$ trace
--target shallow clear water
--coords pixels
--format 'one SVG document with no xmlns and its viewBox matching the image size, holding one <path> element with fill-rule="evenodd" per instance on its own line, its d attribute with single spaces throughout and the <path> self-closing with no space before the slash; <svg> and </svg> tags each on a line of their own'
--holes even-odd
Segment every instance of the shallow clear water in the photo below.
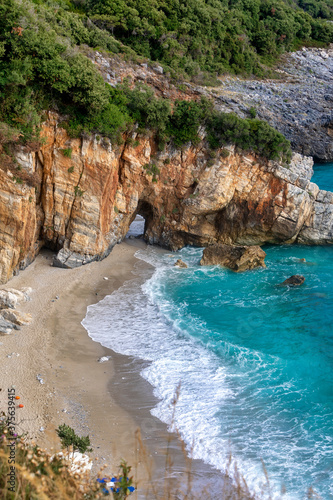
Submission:
<svg viewBox="0 0 333 500">
<path fill-rule="evenodd" d="M 315 183 L 320 187 L 318 188 L 329 191 L 333 191 L 333 163 L 318 163 L 314 165 L 314 174 L 311 181 Z"/>
<path fill-rule="evenodd" d="M 268 473 L 272 498 L 281 498 L 281 487 L 287 488 L 283 498 L 295 500 L 304 498 L 310 485 L 325 499 L 333 499 L 333 253 L 332 247 L 272 246 L 265 248 L 267 268 L 238 274 L 215 266 L 203 267 L 199 265 L 202 249 L 186 248 L 176 254 L 167 253 L 152 247 L 136 252 L 139 258 L 155 265 L 155 273 L 142 286 L 142 277 L 134 279 L 96 305 L 90 306 L 83 323 L 92 338 L 120 353 L 135 356 L 152 362 L 141 374 L 152 384 L 160 403 L 151 412 L 172 427 L 177 427 L 195 458 L 200 458 L 225 472 L 230 452 L 251 489 L 269 494 L 262 465 L 263 460 Z M 304 274 L 306 282 L 300 287 L 291 288 L 276 286 L 293 274 Z M 180 381 L 181 387 L 172 426 L 172 399 Z M 174 262 L 180 257 L 189 265 L 188 269 L 174 268 Z"/>
</svg>

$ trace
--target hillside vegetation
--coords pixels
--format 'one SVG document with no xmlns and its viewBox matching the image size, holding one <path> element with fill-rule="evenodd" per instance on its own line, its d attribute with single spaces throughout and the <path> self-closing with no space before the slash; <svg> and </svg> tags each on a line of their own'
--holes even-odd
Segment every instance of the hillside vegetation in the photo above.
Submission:
<svg viewBox="0 0 333 500">
<path fill-rule="evenodd" d="M 173 140 L 177 147 L 189 141 L 198 142 L 198 125 L 206 125 L 212 149 L 231 141 L 244 150 L 251 149 L 266 157 L 289 159 L 291 147 L 284 137 L 265 123 L 254 118 L 242 120 L 232 115 L 216 114 L 208 100 L 190 104 L 185 101 L 172 103 L 165 99 L 157 99 L 149 88 L 143 87 L 130 88 L 126 83 L 115 89 L 105 83 L 95 66 L 84 54 L 84 47 L 96 48 L 123 57 L 135 57 L 139 54 L 158 60 L 172 71 L 194 76 L 202 71 L 221 72 L 226 70 L 252 72 L 261 72 L 261 59 L 276 55 L 283 50 L 290 48 L 300 39 L 325 43 L 332 39 L 333 25 L 322 19 L 312 17 L 295 4 L 288 5 L 280 0 L 244 0 L 240 1 L 212 0 L 163 1 L 111 0 L 61 0 L 55 1 L 29 0 L 1 0 L 0 12 L 0 145 L 19 139 L 22 143 L 38 144 L 40 124 L 45 110 L 54 109 L 67 116 L 63 125 L 73 137 L 86 132 L 101 133 L 120 143 L 124 132 L 130 132 L 135 123 L 139 123 L 139 133 L 151 128 L 158 137 L 161 148 L 166 141 Z M 318 2 L 303 2 L 299 1 L 310 13 L 312 4 L 320 7 L 312 16 L 331 17 L 333 0 Z"/>
<path fill-rule="evenodd" d="M 110 0 L 73 0 L 74 3 L 82 8 L 96 25 L 107 30 L 117 38 L 140 54 L 164 64 L 176 72 L 182 72 L 192 77 L 203 71 L 219 73 L 227 72 L 263 74 L 262 62 L 273 62 L 281 52 L 295 48 L 302 42 L 320 42 L 327 43 L 332 41 L 333 27 L 323 20 L 333 18 L 333 0 L 285 0 Z"/>
</svg>

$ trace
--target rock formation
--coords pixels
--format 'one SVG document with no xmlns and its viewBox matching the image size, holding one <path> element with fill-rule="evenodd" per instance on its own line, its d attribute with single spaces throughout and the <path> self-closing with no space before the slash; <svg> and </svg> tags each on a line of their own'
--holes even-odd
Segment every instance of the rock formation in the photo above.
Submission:
<svg viewBox="0 0 333 500">
<path fill-rule="evenodd" d="M 266 267 L 264 260 L 267 254 L 258 246 L 239 246 L 214 244 L 204 249 L 202 258 L 199 265 L 219 265 L 230 269 L 237 272 L 254 269 L 260 267 Z"/>
<path fill-rule="evenodd" d="M 37 152 L 21 149 L 13 152 L 21 169 L 16 175 L 2 164 L 0 170 L 0 282 L 4 283 L 15 273 L 30 263 L 43 245 L 57 252 L 56 265 L 72 267 L 105 257 L 125 236 L 131 223 L 138 213 L 145 217 L 145 237 L 147 241 L 176 251 L 186 245 L 206 246 L 216 243 L 243 245 L 260 245 L 266 243 L 292 243 L 296 241 L 309 244 L 333 243 L 333 194 L 322 191 L 311 180 L 313 160 L 296 154 L 288 168 L 235 150 L 233 146 L 228 147 L 228 158 L 219 150 L 210 154 L 203 129 L 200 143 L 195 146 L 189 144 L 178 150 L 170 144 L 161 152 L 152 136 L 140 136 L 135 132 L 121 145 L 111 144 L 110 140 L 97 135 L 73 140 L 59 124 L 59 116 L 50 112 L 41 132 L 45 142 Z"/>
<path fill-rule="evenodd" d="M 333 117 L 332 113 L 333 91 L 333 45 L 328 49 L 304 49 L 282 56 L 280 64 L 280 80 L 252 81 L 229 77 L 222 82 L 222 87 L 214 91 L 217 109 L 227 112 L 233 112 L 242 117 L 248 117 L 250 109 L 256 110 L 258 118 L 265 120 L 282 133 L 291 143 L 293 150 L 305 155 L 310 155 L 321 160 L 333 161 Z"/>
<path fill-rule="evenodd" d="M 333 161 L 333 118 L 332 113 L 333 91 L 333 44 L 327 49 L 307 48 L 282 56 L 278 68 L 280 79 L 268 80 L 246 80 L 231 76 L 221 78 L 221 86 L 209 89 L 189 83 L 184 84 L 185 89 L 181 90 L 170 82 L 166 75 L 160 74 L 146 64 L 138 65 L 120 60 L 115 57 L 106 57 L 97 51 L 92 51 L 88 54 L 99 69 L 106 82 L 116 87 L 124 78 L 129 78 L 134 82 L 143 82 L 153 87 L 156 94 L 172 99 L 196 99 L 205 96 L 213 99 L 218 110 L 226 112 L 233 112 L 243 118 L 249 117 L 251 108 L 256 111 L 258 118 L 266 121 L 282 133 L 291 143 L 293 150 L 304 155 L 312 156 L 322 160 Z"/>
<path fill-rule="evenodd" d="M 178 259 L 174 265 L 174 266 L 182 268 L 186 268 L 188 267 L 186 263 L 180 259 Z"/>
<path fill-rule="evenodd" d="M 25 314 L 14 309 L 21 302 L 30 300 L 29 294 L 32 290 L 29 288 L 23 288 L 20 290 L 9 288 L 5 290 L 0 290 L 0 334 L 6 335 L 11 333 L 13 329 L 19 330 L 21 325 L 25 325 L 29 323 L 32 318 L 30 314 Z"/>
<path fill-rule="evenodd" d="M 305 280 L 304 276 L 298 275 L 293 275 L 280 284 L 279 286 L 299 286 L 304 283 Z"/>
</svg>

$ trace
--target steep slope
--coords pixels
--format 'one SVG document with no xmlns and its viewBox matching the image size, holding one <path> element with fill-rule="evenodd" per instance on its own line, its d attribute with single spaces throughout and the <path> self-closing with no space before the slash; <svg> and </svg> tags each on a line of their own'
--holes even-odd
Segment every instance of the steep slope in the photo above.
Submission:
<svg viewBox="0 0 333 500">
<path fill-rule="evenodd" d="M 13 176 L 12 171 L 1 171 L 0 209 L 1 217 L 1 282 L 7 281 L 18 269 L 26 266 L 44 244 L 58 252 L 55 264 L 67 267 L 77 266 L 106 256 L 117 242 L 124 238 L 135 215 L 139 213 L 146 218 L 145 237 L 151 243 L 159 244 L 174 250 L 186 245 L 206 245 L 216 242 L 244 244 L 285 243 L 300 241 L 310 244 L 333 243 L 333 197 L 310 182 L 313 161 L 295 154 L 289 169 L 271 161 L 263 160 L 249 154 L 241 154 L 232 147 L 218 149 L 213 157 L 209 158 L 204 133 L 198 146 L 187 145 L 179 150 L 169 144 L 161 153 L 153 136 L 142 137 L 133 132 L 131 140 L 139 139 L 137 145 L 112 145 L 110 140 L 96 135 L 82 139 L 71 139 L 63 128 L 59 127 L 59 116 L 49 113 L 48 119 L 44 124 L 42 133 L 46 142 L 37 152 L 17 151 L 16 158 L 25 174 L 38 178 L 37 186 L 33 187 Z"/>
</svg>

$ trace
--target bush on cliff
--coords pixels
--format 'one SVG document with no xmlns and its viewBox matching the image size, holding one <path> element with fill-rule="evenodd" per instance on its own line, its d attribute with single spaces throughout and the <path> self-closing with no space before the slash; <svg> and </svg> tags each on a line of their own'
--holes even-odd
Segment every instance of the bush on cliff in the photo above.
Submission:
<svg viewBox="0 0 333 500">
<path fill-rule="evenodd" d="M 8 125 L 2 136 L 18 138 L 22 142 L 39 142 L 39 128 L 45 109 L 54 109 L 67 116 L 67 123 L 63 124 L 72 136 L 78 137 L 83 133 L 95 132 L 110 137 L 112 141 L 121 142 L 123 133 L 132 129 L 136 122 L 140 130 L 149 129 L 154 131 L 162 144 L 171 139 L 177 147 L 188 142 L 195 144 L 199 141 L 198 130 L 202 124 L 209 130 L 211 144 L 222 145 L 229 141 L 246 150 L 251 149 L 266 157 L 276 157 L 280 152 L 285 158 L 288 145 L 284 138 L 268 125 L 256 120 L 242 120 L 232 115 L 220 115 L 214 112 L 208 100 L 198 102 L 176 101 L 173 106 L 167 99 L 157 98 L 150 88 L 140 85 L 132 88 L 126 83 L 115 88 L 106 84 L 93 63 L 76 48 L 75 43 L 93 43 L 97 36 L 103 37 L 108 36 L 105 31 L 83 22 L 82 16 L 62 9 L 72 3 L 61 0 L 59 8 L 49 7 L 40 0 L 37 5 L 28 0 L 3 0 L 0 6 L 0 121 Z"/>
<path fill-rule="evenodd" d="M 215 112 L 207 124 L 208 132 L 208 140 L 211 148 L 215 148 L 220 147 L 229 143 L 233 143 L 240 148 L 246 151 L 249 150 L 253 151 L 264 157 L 276 160 L 282 159 L 286 162 L 290 162 L 291 154 L 290 144 L 283 135 L 268 125 L 268 123 L 257 119 L 241 119 L 235 115 L 230 113 L 217 113 Z"/>
</svg>

